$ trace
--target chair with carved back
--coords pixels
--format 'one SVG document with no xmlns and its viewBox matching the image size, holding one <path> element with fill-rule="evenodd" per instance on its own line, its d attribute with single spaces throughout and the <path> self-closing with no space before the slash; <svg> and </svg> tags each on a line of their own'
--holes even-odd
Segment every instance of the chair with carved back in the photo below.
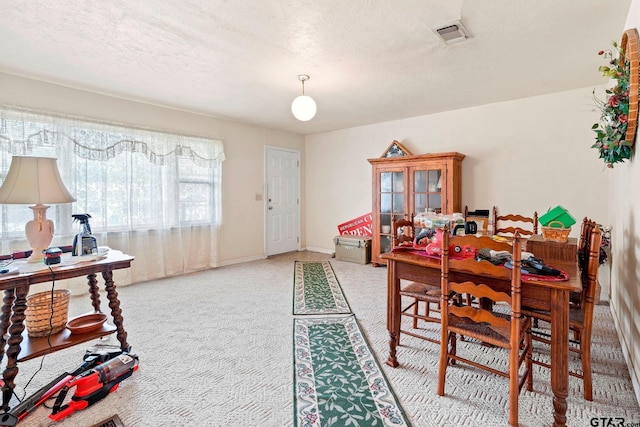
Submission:
<svg viewBox="0 0 640 427">
<path fill-rule="evenodd" d="M 586 273 L 582 275 L 583 286 L 582 301 L 580 305 L 571 305 L 569 315 L 569 327 L 574 333 L 574 340 L 569 347 L 570 351 L 578 355 L 581 360 L 581 373 L 571 369 L 569 374 L 583 380 L 584 399 L 593 401 L 592 382 L 591 351 L 591 340 L 594 308 L 598 297 L 599 288 L 597 274 L 598 276 L 600 245 L 603 233 L 594 222 L 589 221 L 590 231 L 586 230 L 589 238 L 585 248 L 588 255 L 585 259 L 586 263 L 584 269 Z M 551 317 L 549 311 L 533 310 L 523 306 L 523 313 L 536 319 L 550 323 Z M 533 340 L 550 345 L 551 341 L 548 333 L 535 330 L 533 334 Z M 534 357 L 532 363 L 550 368 L 549 364 Z"/>
<path fill-rule="evenodd" d="M 593 226 L 593 221 L 591 221 L 586 217 L 584 217 L 581 226 L 581 230 L 580 237 L 578 243 L 578 260 L 580 269 L 582 270 L 588 257 L 588 250 L 587 250 L 590 237 L 590 232 Z"/>
<path fill-rule="evenodd" d="M 401 325 L 400 332 L 408 335 L 435 343 L 439 343 L 438 338 L 433 338 L 427 334 L 418 332 L 414 330 L 418 329 L 419 320 L 439 324 L 441 318 L 432 316 L 432 312 L 439 312 L 440 296 L 440 287 L 439 283 L 432 284 L 413 282 L 403 283 L 399 293 L 401 297 L 409 298 L 409 303 L 403 304 L 401 314 L 412 319 L 412 330 L 408 330 Z M 396 247 L 409 242 L 413 243 L 415 236 L 415 228 L 412 215 L 410 221 L 404 218 L 398 219 L 393 222 L 393 246 Z M 424 304 L 424 310 L 420 311 L 421 302 Z"/>
<path fill-rule="evenodd" d="M 415 237 L 415 233 L 414 214 L 409 219 L 405 218 L 398 218 L 393 220 L 392 225 L 392 247 L 404 246 L 408 246 L 412 245 Z"/>
<path fill-rule="evenodd" d="M 588 271 L 588 263 L 591 234 L 593 230 L 597 225 L 595 222 L 586 217 L 582 220 L 581 231 L 578 243 L 577 257 L 583 283 L 585 282 Z M 585 287 L 582 292 L 571 292 L 570 299 L 571 304 L 577 308 L 579 308 L 585 297 Z"/>
<path fill-rule="evenodd" d="M 493 235 L 513 236 L 517 231 L 522 236 L 528 237 L 535 234 L 538 234 L 538 216 L 537 212 L 534 212 L 533 216 L 529 217 L 518 214 L 512 214 L 498 215 L 497 207 L 493 206 L 492 212 L 493 228 Z"/>
<path fill-rule="evenodd" d="M 528 391 L 532 390 L 531 349 L 530 318 L 521 316 L 521 273 L 520 269 L 521 245 L 519 234 L 515 233 L 513 244 L 495 242 L 490 237 L 463 236 L 450 238 L 445 234 L 442 251 L 441 272 L 442 301 L 441 306 L 441 349 L 438 378 L 437 394 L 441 396 L 445 394 L 446 373 L 449 362 L 462 362 L 509 379 L 509 424 L 518 426 L 518 403 L 520 391 L 526 382 Z M 499 367 L 499 357 L 495 365 L 484 364 L 470 356 L 458 354 L 457 335 L 473 338 L 491 346 L 490 351 L 508 351 L 508 370 Z M 473 258 L 453 258 L 458 248 L 464 248 L 469 245 L 477 249 L 488 248 L 495 250 L 507 250 L 512 253 L 511 261 L 512 269 L 483 260 L 477 261 Z M 449 295 L 471 293 L 476 299 L 492 303 L 475 306 L 455 304 L 449 304 Z M 466 346 L 479 345 L 466 339 Z M 525 369 L 520 369 L 524 363 Z"/>
</svg>

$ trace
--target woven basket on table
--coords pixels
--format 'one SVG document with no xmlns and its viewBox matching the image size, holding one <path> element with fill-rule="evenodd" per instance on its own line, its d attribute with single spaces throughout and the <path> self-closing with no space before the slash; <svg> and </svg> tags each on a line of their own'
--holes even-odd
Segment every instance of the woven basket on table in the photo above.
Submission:
<svg viewBox="0 0 640 427">
<path fill-rule="evenodd" d="M 42 337 L 57 333 L 61 331 L 65 328 L 68 317 L 68 305 L 71 292 L 69 289 L 53 290 L 53 305 L 52 302 L 52 292 L 48 291 L 42 292 L 27 296 L 26 323 L 27 330 L 30 337 Z"/>
<path fill-rule="evenodd" d="M 566 243 L 571 230 L 571 228 L 564 228 L 564 224 L 559 221 L 552 221 L 546 226 L 542 226 L 542 233 L 544 240 L 550 241 Z M 555 224 L 560 226 L 552 226 Z"/>
</svg>

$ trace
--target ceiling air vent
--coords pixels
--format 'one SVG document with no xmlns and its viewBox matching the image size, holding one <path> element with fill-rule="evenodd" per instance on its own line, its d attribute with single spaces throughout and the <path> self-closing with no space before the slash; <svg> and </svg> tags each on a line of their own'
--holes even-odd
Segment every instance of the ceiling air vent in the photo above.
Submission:
<svg viewBox="0 0 640 427">
<path fill-rule="evenodd" d="M 436 29 L 435 32 L 444 42 L 448 44 L 458 42 L 465 40 L 470 37 L 469 33 L 460 20 L 440 28 Z"/>
</svg>

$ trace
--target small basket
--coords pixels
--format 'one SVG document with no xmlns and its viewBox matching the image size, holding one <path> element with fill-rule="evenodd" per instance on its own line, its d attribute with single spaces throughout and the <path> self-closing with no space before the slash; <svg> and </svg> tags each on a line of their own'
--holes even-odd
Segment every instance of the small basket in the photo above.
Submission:
<svg viewBox="0 0 640 427">
<path fill-rule="evenodd" d="M 546 226 L 542 226 L 542 232 L 543 238 L 547 241 L 566 243 L 572 227 L 565 228 L 563 223 L 559 221 L 552 221 Z M 554 224 L 559 225 L 560 226 L 554 226 Z"/>
<path fill-rule="evenodd" d="M 26 321 L 27 332 L 30 337 L 43 337 L 60 332 L 66 327 L 68 316 L 68 305 L 71 292 L 69 289 L 53 290 L 53 304 L 52 301 L 52 291 L 47 291 L 38 293 L 27 296 Z"/>
</svg>

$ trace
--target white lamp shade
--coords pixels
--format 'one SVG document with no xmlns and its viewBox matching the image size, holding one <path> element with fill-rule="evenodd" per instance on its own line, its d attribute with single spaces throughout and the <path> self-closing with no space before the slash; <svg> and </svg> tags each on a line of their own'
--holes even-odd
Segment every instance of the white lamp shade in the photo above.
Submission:
<svg viewBox="0 0 640 427">
<path fill-rule="evenodd" d="M 305 95 L 297 96 L 292 103 L 291 108 L 293 114 L 295 118 L 301 121 L 307 121 L 311 119 L 315 116 L 316 112 L 316 104 L 314 100 L 310 97 Z"/>
<path fill-rule="evenodd" d="M 76 200 L 69 192 L 61 179 L 55 158 L 23 156 L 13 156 L 9 171 L 0 188 L 0 203 L 7 204 L 43 204 L 68 203 Z"/>
</svg>

